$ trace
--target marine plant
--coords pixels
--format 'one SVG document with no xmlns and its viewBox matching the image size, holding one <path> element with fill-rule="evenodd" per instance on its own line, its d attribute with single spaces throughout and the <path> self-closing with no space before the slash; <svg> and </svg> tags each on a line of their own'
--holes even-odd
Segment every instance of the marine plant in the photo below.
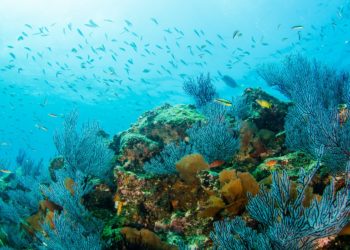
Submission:
<svg viewBox="0 0 350 250">
<path fill-rule="evenodd" d="M 80 224 L 73 221 L 68 217 L 61 213 L 62 214 L 55 213 L 53 217 L 53 224 L 56 226 L 53 230 L 49 223 L 45 223 L 43 226 L 44 231 L 48 234 L 45 238 L 42 234 L 38 234 L 39 239 L 44 243 L 39 249 L 56 250 L 70 250 L 68 249 L 77 250 L 98 250 L 102 248 L 98 234 L 94 234 L 87 232 L 85 228 Z"/>
<path fill-rule="evenodd" d="M 175 164 L 178 161 L 184 156 L 190 154 L 194 152 L 193 146 L 184 142 L 174 142 L 166 145 L 163 150 L 149 161 L 144 164 L 144 170 L 148 173 L 159 175 L 175 174 L 177 172 Z"/>
<path fill-rule="evenodd" d="M 218 221 L 214 223 L 214 230 L 210 233 L 216 249 L 310 249 L 314 246 L 317 239 L 337 234 L 349 221 L 350 203 L 350 163 L 346 169 L 345 186 L 336 192 L 333 178 L 325 189 L 321 199 L 314 197 L 308 207 L 303 205 L 307 188 L 316 172 L 320 166 L 320 160 L 311 173 L 307 174 L 302 170 L 299 178 L 297 182 L 297 193 L 293 193 L 292 184 L 288 177 L 286 170 L 279 174 L 276 170 L 273 174 L 272 185 L 270 191 L 265 187 L 261 186 L 259 193 L 255 196 L 250 195 L 247 210 L 251 218 L 260 224 L 259 232 L 247 226 L 241 217 L 237 217 L 231 220 Z"/>
<path fill-rule="evenodd" d="M 0 194 L 1 195 L 0 202 L 0 230 L 6 235 L 5 244 L 6 244 L 17 249 L 23 249 L 31 246 L 31 237 L 24 228 L 28 226 L 26 220 L 32 214 L 37 211 L 38 207 L 39 201 L 43 199 L 40 189 L 40 185 L 48 180 L 48 173 L 43 166 L 42 161 L 36 163 L 31 159 L 28 156 L 24 151 L 20 151 L 16 160 L 16 169 L 11 170 L 9 181 L 4 189 Z"/>
<path fill-rule="evenodd" d="M 183 83 L 183 88 L 186 94 L 193 98 L 197 107 L 202 107 L 208 103 L 210 103 L 217 96 L 217 92 L 214 85 L 212 84 L 209 73 L 205 78 L 204 74 L 201 74 L 197 79 L 193 79 L 193 78 L 188 80 Z"/>
<path fill-rule="evenodd" d="M 39 248 L 52 249 L 101 249 L 100 234 L 102 230 L 102 223 L 98 220 L 87 210 L 83 204 L 84 196 L 90 192 L 96 184 L 93 178 L 107 179 L 112 155 L 106 144 L 99 134 L 100 129 L 97 123 L 88 123 L 83 125 L 80 133 L 76 131 L 78 114 L 74 111 L 67 116 L 64 122 L 64 129 L 62 133 L 56 133 L 54 140 L 57 150 L 64 159 L 64 164 L 63 168 L 56 171 L 56 181 L 48 185 L 42 185 L 42 191 L 49 200 L 62 207 L 61 213 L 55 212 L 53 216 L 53 223 L 55 227 L 50 226 L 50 222 L 45 222 L 42 226 L 46 236 L 40 233 L 36 234 L 40 241 Z"/>
<path fill-rule="evenodd" d="M 282 64 L 265 64 L 260 68 L 259 73 L 268 84 L 275 87 L 283 94 L 291 100 L 293 104 L 289 109 L 285 122 L 286 138 L 286 142 L 288 147 L 294 150 L 301 150 L 315 156 L 315 150 L 321 146 L 325 147 L 325 153 L 323 159 L 333 170 L 344 169 L 345 164 L 350 158 L 350 123 L 348 123 L 350 102 L 350 83 L 349 74 L 345 72 L 338 72 L 328 67 L 317 61 L 312 61 L 300 55 L 291 55 L 285 59 Z"/>
<path fill-rule="evenodd" d="M 223 106 L 219 104 L 211 103 L 202 108 L 202 112 L 206 115 L 207 119 L 203 122 L 201 121 L 194 124 L 187 132 L 190 138 L 190 142 L 194 147 L 197 152 L 203 155 L 208 162 L 211 163 L 214 161 L 219 160 L 225 161 L 230 159 L 239 146 L 239 139 L 237 133 L 230 127 L 232 127 L 226 118 L 227 113 L 227 109 Z"/>
<path fill-rule="evenodd" d="M 83 124 L 80 135 L 76 130 L 78 118 L 78 111 L 74 111 L 67 115 L 64 122 L 64 131 L 60 133 L 58 131 L 54 136 L 54 143 L 59 154 L 63 155 L 66 170 L 74 173 L 78 170 L 88 176 L 98 177 L 103 179 L 107 176 L 111 169 L 110 162 L 114 152 L 108 149 L 104 138 L 100 134 L 101 128 L 97 122 L 91 122 Z"/>
</svg>

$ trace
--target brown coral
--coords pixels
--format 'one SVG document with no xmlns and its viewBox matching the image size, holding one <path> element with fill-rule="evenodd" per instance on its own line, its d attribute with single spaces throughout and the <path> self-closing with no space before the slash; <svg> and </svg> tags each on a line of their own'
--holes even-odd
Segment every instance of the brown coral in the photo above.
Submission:
<svg viewBox="0 0 350 250">
<path fill-rule="evenodd" d="M 136 247 L 140 247 L 137 249 L 144 249 L 165 250 L 174 250 L 178 249 L 174 246 L 169 245 L 166 243 L 161 241 L 161 240 L 156 234 L 149 230 L 148 229 L 144 229 L 138 230 L 134 228 L 128 227 L 124 227 L 120 231 L 128 245 L 130 245 L 136 249 Z"/>
<path fill-rule="evenodd" d="M 178 171 L 180 175 L 181 179 L 183 179 L 187 184 L 198 183 L 199 183 L 199 178 L 198 180 L 197 175 L 200 171 L 204 170 L 209 169 L 209 165 L 208 164 L 204 159 L 202 155 L 198 154 L 190 154 L 192 155 L 185 156 L 179 161 L 176 164 L 176 168 Z"/>
</svg>

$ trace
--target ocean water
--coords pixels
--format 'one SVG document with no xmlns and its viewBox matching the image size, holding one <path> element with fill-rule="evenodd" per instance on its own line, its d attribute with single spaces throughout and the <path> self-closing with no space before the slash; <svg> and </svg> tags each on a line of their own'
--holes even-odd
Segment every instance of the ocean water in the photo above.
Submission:
<svg viewBox="0 0 350 250">
<path fill-rule="evenodd" d="M 20 148 L 28 150 L 33 157 L 48 160 L 55 152 L 52 142 L 53 132 L 62 125 L 62 116 L 74 108 L 79 109 L 81 121 L 98 120 L 106 131 L 112 135 L 127 128 L 141 113 L 163 103 L 190 103 L 181 87 L 184 79 L 209 72 L 221 96 L 228 99 L 240 93 L 244 87 L 260 86 L 267 89 L 265 84 L 255 73 L 256 66 L 262 63 L 281 59 L 287 54 L 300 52 L 343 69 L 349 68 L 350 35 L 349 25 L 350 12 L 347 1 L 340 0 L 328 1 L 309 0 L 305 1 L 250 0 L 244 1 L 233 0 L 153 1 L 49 1 L 39 0 L 23 1 L 1 0 L 0 7 L 1 25 L 0 96 L 1 117 L 0 130 L 0 154 L 7 158 L 14 158 Z M 233 89 L 220 80 L 219 72 L 233 77 L 242 87 Z M 296 25 L 303 25 L 301 30 L 291 29 Z M 90 19 L 97 27 L 89 27 Z M 232 37 L 236 30 L 241 36 Z M 49 117 L 50 112 L 59 117 Z"/>
<path fill-rule="evenodd" d="M 65 118 L 74 110 L 79 113 L 79 124 L 89 121 L 97 121 L 103 130 L 112 137 L 120 132 L 127 130 L 145 112 L 165 104 L 193 104 L 193 100 L 184 92 L 183 83 L 187 80 L 208 72 L 220 98 L 227 100 L 235 100 L 248 88 L 259 88 L 283 101 L 289 100 L 274 88 L 269 86 L 256 71 L 264 63 L 280 63 L 286 56 L 300 54 L 309 59 L 315 59 L 338 71 L 350 71 L 350 0 L 138 0 L 0 0 L 0 177 L 15 171 L 16 157 L 21 149 L 38 162 L 42 158 L 45 168 L 57 154 L 53 141 L 54 134 L 61 129 Z M 122 211 L 125 201 L 117 200 L 116 188 L 110 194 L 118 214 Z M 222 80 L 226 74 L 238 84 L 233 86 Z M 1 189 L 0 201 L 11 204 L 11 198 L 3 194 Z M 269 109 L 272 104 L 264 100 L 257 100 L 262 107 Z M 0 203 L 0 215 L 6 206 Z M 0 231 L 0 249 L 4 234 Z M 90 180 L 90 175 L 85 177 L 86 185 Z M 347 123 L 348 115 L 341 122 Z M 274 158 L 270 163 L 276 163 Z M 73 180 L 72 185 L 79 180 Z M 346 104 L 344 110 L 348 111 Z"/>
</svg>

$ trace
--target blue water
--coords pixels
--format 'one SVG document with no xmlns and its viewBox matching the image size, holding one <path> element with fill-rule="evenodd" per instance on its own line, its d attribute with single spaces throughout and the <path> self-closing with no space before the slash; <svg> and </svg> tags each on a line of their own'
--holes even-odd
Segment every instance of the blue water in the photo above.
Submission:
<svg viewBox="0 0 350 250">
<path fill-rule="evenodd" d="M 309 0 L 174 0 L 124 0 L 75 1 L 67 0 L 56 1 L 40 0 L 0 0 L 0 142 L 0 158 L 14 159 L 19 149 L 25 149 L 34 158 L 43 158 L 47 161 L 56 153 L 51 139 L 55 131 L 61 127 L 64 115 L 76 107 L 80 113 L 80 121 L 97 120 L 110 136 L 126 129 L 144 112 L 166 102 L 173 104 L 190 102 L 183 92 L 182 84 L 185 79 L 209 72 L 222 98 L 230 99 L 240 94 L 245 87 L 261 87 L 278 96 L 274 90 L 268 88 L 256 74 L 256 67 L 262 63 L 278 60 L 291 53 L 300 52 L 309 57 L 316 58 L 338 69 L 350 69 L 350 1 L 340 0 L 327 1 Z M 232 76 L 240 86 L 232 89 L 220 80 L 220 74 Z M 301 25 L 302 29 L 292 29 L 297 25 Z"/>
</svg>

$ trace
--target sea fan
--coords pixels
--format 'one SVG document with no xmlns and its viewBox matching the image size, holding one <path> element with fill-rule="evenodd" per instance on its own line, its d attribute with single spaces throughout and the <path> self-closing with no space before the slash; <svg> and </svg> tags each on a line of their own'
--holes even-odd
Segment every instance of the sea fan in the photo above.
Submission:
<svg viewBox="0 0 350 250">
<path fill-rule="evenodd" d="M 263 79 L 271 86 L 275 87 L 292 101 L 293 105 L 289 110 L 285 121 L 286 139 L 287 144 L 291 149 L 304 151 L 315 156 L 315 149 L 324 146 L 326 151 L 323 160 L 334 170 L 344 169 L 345 164 L 350 158 L 350 123 L 348 122 L 350 114 L 350 83 L 349 74 L 343 72 L 339 73 L 327 67 L 316 61 L 310 61 L 300 55 L 288 56 L 281 65 L 277 64 L 270 64 L 264 65 L 260 68 L 259 72 Z"/>
<path fill-rule="evenodd" d="M 213 100 L 217 95 L 217 94 L 216 90 L 214 86 L 211 82 L 210 75 L 208 74 L 206 78 L 202 73 L 196 80 L 192 79 L 189 80 L 184 82 L 183 87 L 184 90 L 186 94 L 187 94 L 193 98 L 195 102 L 197 107 L 202 107 Z"/>
<path fill-rule="evenodd" d="M 345 187 L 337 192 L 335 190 L 333 181 L 326 187 L 320 200 L 315 197 L 312 201 L 309 207 L 304 207 L 303 202 L 305 195 L 305 191 L 314 175 L 319 168 L 320 161 L 311 173 L 307 175 L 303 169 L 298 180 L 297 197 L 293 199 L 293 194 L 292 185 L 285 170 L 281 174 L 276 171 L 273 175 L 271 191 L 261 185 L 260 192 L 255 196 L 250 196 L 247 210 L 251 217 L 262 225 L 260 233 L 247 227 L 241 218 L 214 223 L 214 230 L 211 234 L 216 249 L 307 249 L 311 249 L 317 239 L 337 234 L 349 221 L 350 205 L 350 164 L 346 170 L 346 180 Z"/>
</svg>

